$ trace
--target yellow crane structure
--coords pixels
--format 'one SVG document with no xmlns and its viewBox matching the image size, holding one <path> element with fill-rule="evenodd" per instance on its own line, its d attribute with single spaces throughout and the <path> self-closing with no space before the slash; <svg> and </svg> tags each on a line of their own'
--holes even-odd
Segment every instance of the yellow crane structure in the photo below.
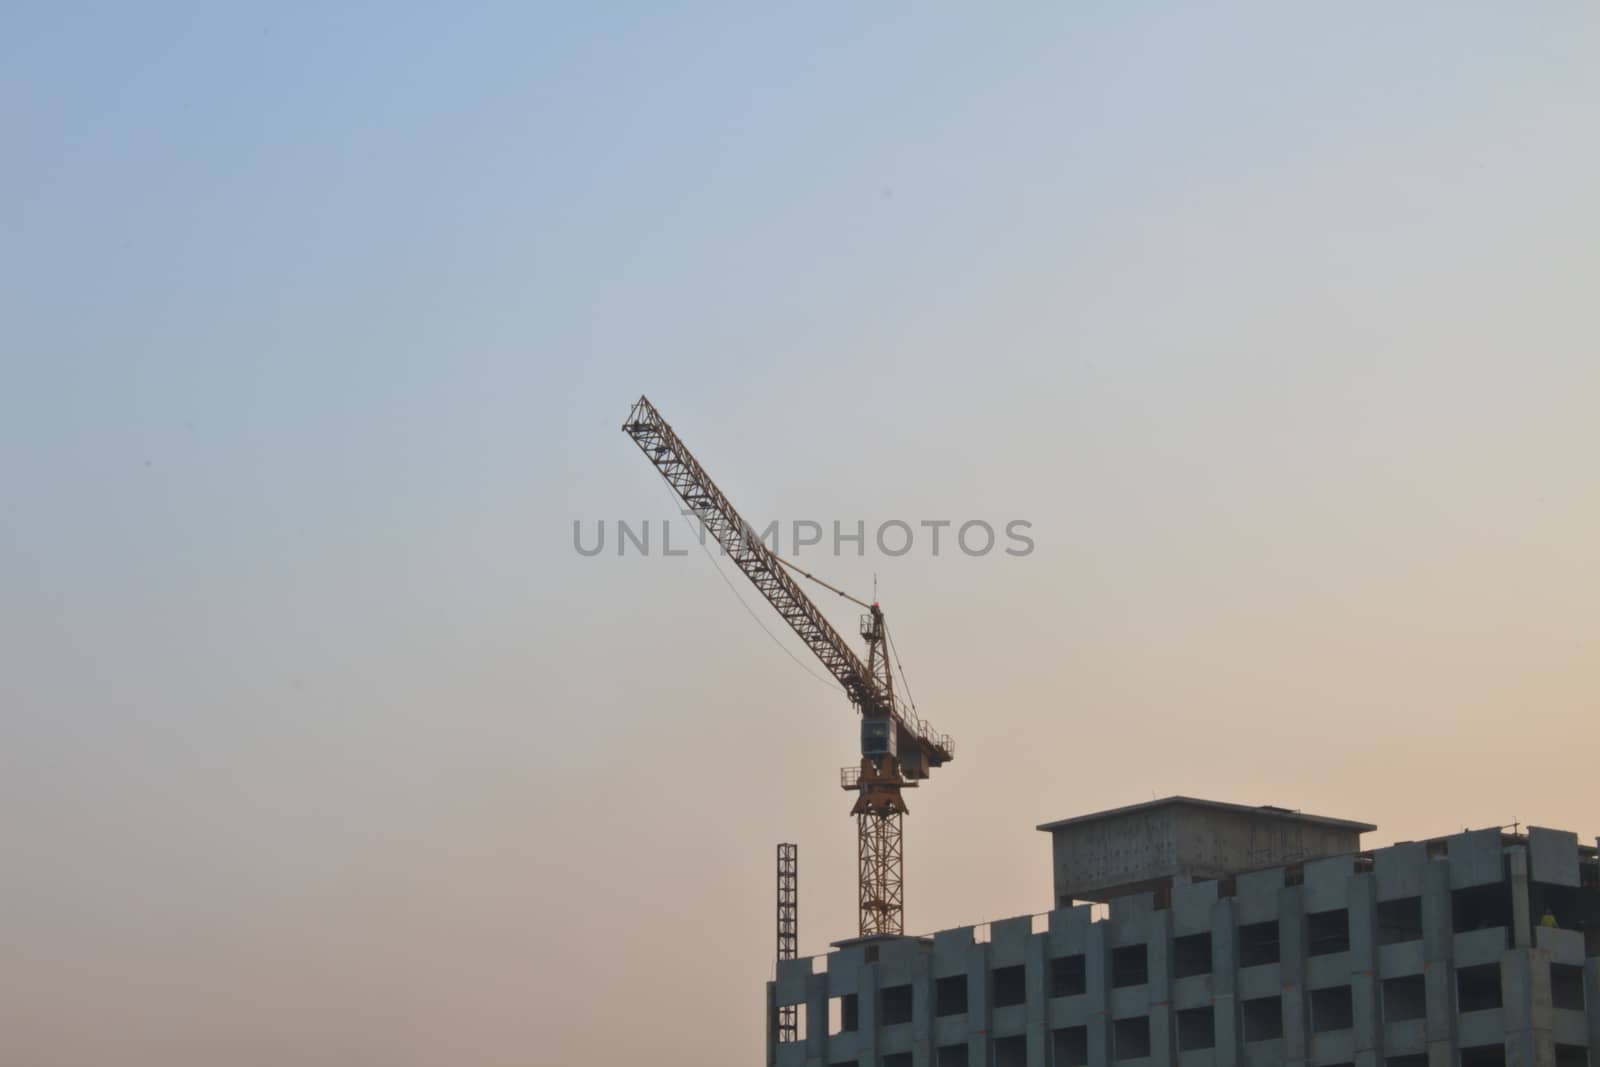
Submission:
<svg viewBox="0 0 1600 1067">
<path fill-rule="evenodd" d="M 706 530 L 837 681 L 860 717 L 860 762 L 842 769 L 841 787 L 855 795 L 852 810 L 858 829 L 859 931 L 862 936 L 904 933 L 904 904 L 902 819 L 907 810 L 902 790 L 913 787 L 954 756 L 950 738 L 933 730 L 895 691 L 890 661 L 891 645 L 882 607 L 847 594 L 778 557 L 736 510 L 648 399 L 641 395 L 622 427 Z M 862 608 L 859 633 L 866 643 L 865 658 L 858 655 L 802 589 L 790 571 L 814 581 Z"/>
</svg>

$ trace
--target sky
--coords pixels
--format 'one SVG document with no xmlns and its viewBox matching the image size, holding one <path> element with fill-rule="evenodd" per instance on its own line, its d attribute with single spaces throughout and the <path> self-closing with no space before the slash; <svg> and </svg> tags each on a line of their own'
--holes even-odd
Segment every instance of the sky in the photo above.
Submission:
<svg viewBox="0 0 1600 1067">
<path fill-rule="evenodd" d="M 954 738 L 957 758 L 909 797 L 906 927 L 924 932 L 1049 908 L 1048 820 L 1175 793 L 1374 821 L 1370 845 L 1519 821 L 1599 835 L 1593 755 L 1600 743 L 1600 200 L 1600 13 L 1590 4 L 1112 5 L 90 5 L 10 5 L 0 45 L 0 1061 L 19 1066 L 749 1064 L 760 1055 L 772 944 L 773 845 L 800 844 L 801 953 L 855 933 L 854 830 L 836 774 L 857 748 L 852 711 L 734 570 L 697 549 L 661 480 L 618 427 L 646 393 L 753 523 L 1027 522 L 1029 554 L 803 549 L 801 565 L 884 606 L 920 713 Z M 618 520 L 654 525 L 653 553 L 575 550 Z M 855 610 L 824 591 L 820 602 L 848 635 Z"/>
</svg>

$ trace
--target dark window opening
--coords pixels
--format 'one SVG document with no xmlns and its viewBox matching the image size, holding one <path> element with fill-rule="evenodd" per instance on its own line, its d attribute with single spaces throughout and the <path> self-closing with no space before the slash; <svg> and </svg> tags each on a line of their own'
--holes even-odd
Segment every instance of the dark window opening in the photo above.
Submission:
<svg viewBox="0 0 1600 1067">
<path fill-rule="evenodd" d="M 1242 925 L 1238 928 L 1239 944 L 1239 964 L 1240 968 L 1276 963 L 1280 960 L 1279 926 L 1276 920 Z"/>
<path fill-rule="evenodd" d="M 1456 890 L 1452 894 L 1452 927 L 1454 932 L 1461 933 L 1504 926 L 1509 931 L 1513 925 L 1512 898 L 1509 883 L 1499 882 L 1491 884 Z"/>
<path fill-rule="evenodd" d="M 1201 933 L 1175 938 L 1173 944 L 1173 974 L 1176 979 L 1212 973 L 1212 954 L 1211 937 L 1209 933 Z"/>
<path fill-rule="evenodd" d="M 1178 1051 L 1184 1051 L 1210 1049 L 1215 1047 L 1215 1014 L 1211 1006 L 1182 1010 L 1176 1012 Z"/>
<path fill-rule="evenodd" d="M 1458 1011 L 1462 1013 L 1500 1008 L 1502 1004 L 1501 987 L 1501 972 L 1499 964 L 1485 964 L 1460 968 L 1457 972 Z"/>
<path fill-rule="evenodd" d="M 1386 1021 L 1401 1021 L 1426 1018 L 1426 986 L 1424 977 L 1420 974 L 1384 980 L 1382 984 L 1383 1014 Z"/>
<path fill-rule="evenodd" d="M 1533 881 L 1530 885 L 1530 919 L 1534 927 L 1542 926 L 1547 911 L 1559 929 L 1592 932 L 1600 915 L 1600 899 L 1591 887 L 1563 886 Z M 1595 955 L 1592 943 L 1588 947 L 1588 954 Z"/>
<path fill-rule="evenodd" d="M 968 1067 L 969 1063 L 968 1045 L 964 1044 L 942 1046 L 937 1049 L 935 1067 Z"/>
<path fill-rule="evenodd" d="M 1012 1036 L 994 1040 L 994 1067 L 1027 1067 L 1026 1040 L 1021 1036 Z"/>
<path fill-rule="evenodd" d="M 1348 912 L 1345 908 L 1307 914 L 1307 949 L 1309 957 L 1349 951 L 1349 931 Z"/>
<path fill-rule="evenodd" d="M 1251 1042 L 1282 1038 L 1283 1029 L 1282 1012 L 1282 999 L 1278 996 L 1268 997 L 1244 1001 L 1242 1006 L 1244 1041 Z"/>
<path fill-rule="evenodd" d="M 1076 1026 L 1054 1030 L 1052 1034 L 1053 1054 L 1053 1064 L 1057 1067 L 1087 1067 L 1089 1060 L 1087 1026 Z"/>
<path fill-rule="evenodd" d="M 1497 1044 L 1460 1049 L 1460 1067 L 1504 1067 L 1507 1063 L 1504 1044 Z"/>
<path fill-rule="evenodd" d="M 912 988 L 909 984 L 884 988 L 880 994 L 880 1025 L 886 1026 L 907 1023 L 912 1020 Z"/>
<path fill-rule="evenodd" d="M 1114 948 L 1112 960 L 1112 986 L 1118 988 L 1145 984 L 1148 980 L 1148 967 L 1147 946 L 1143 944 Z"/>
<path fill-rule="evenodd" d="M 1321 1033 L 1349 1029 L 1353 1026 L 1353 993 L 1349 985 L 1310 991 L 1312 1033 Z"/>
<path fill-rule="evenodd" d="M 996 1008 L 1008 1007 L 1024 1003 L 1026 999 L 1026 992 L 1024 968 L 1021 964 L 994 969 L 993 974 L 993 1003 Z"/>
<path fill-rule="evenodd" d="M 858 1067 L 858 1060 L 852 1059 L 853 1060 L 837 1061 L 831 1061 L 830 1067 Z"/>
<path fill-rule="evenodd" d="M 1420 940 L 1423 936 L 1422 925 L 1422 902 L 1420 897 L 1409 897 L 1377 903 L 1377 933 L 1379 946 Z"/>
<path fill-rule="evenodd" d="M 1086 962 L 1083 954 L 1073 956 L 1051 959 L 1051 997 L 1072 996 L 1080 995 L 1086 993 Z"/>
<path fill-rule="evenodd" d="M 1429 1067 L 1428 1057 L 1426 1053 L 1415 1053 L 1403 1055 L 1386 1057 L 1384 1061 L 1385 1067 Z"/>
<path fill-rule="evenodd" d="M 903 1053 L 887 1054 L 882 1057 L 882 1067 L 913 1067 L 913 1061 L 911 1052 L 901 1052 Z"/>
<path fill-rule="evenodd" d="M 1582 967 L 1570 965 L 1551 964 L 1551 983 L 1552 1003 L 1555 1008 L 1581 1011 L 1585 1009 L 1584 973 Z"/>
<path fill-rule="evenodd" d="M 935 1014 L 939 1017 L 962 1014 L 968 1011 L 968 991 L 967 978 L 964 974 L 937 978 L 935 985 Z"/>
<path fill-rule="evenodd" d="M 829 1034 L 852 1032 L 858 1030 L 859 1008 L 857 994 L 846 994 L 830 998 L 829 1007 Z"/>
<path fill-rule="evenodd" d="M 1555 1048 L 1555 1067 L 1588 1067 L 1589 1062 L 1588 1051 L 1584 1046 L 1557 1044 Z"/>
<path fill-rule="evenodd" d="M 1151 1053 L 1150 1029 L 1148 1015 L 1114 1020 L 1113 1029 L 1114 1059 L 1119 1060 L 1135 1059 L 1148 1057 Z"/>
</svg>

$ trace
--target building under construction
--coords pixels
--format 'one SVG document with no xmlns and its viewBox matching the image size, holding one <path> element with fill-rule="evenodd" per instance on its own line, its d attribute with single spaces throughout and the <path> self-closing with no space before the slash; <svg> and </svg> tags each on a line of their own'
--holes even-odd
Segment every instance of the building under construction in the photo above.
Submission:
<svg viewBox="0 0 1600 1067">
<path fill-rule="evenodd" d="M 954 759 L 954 743 L 919 714 L 880 604 L 857 597 L 778 556 L 738 511 L 651 402 L 641 395 L 622 426 L 683 506 L 811 653 L 860 717 L 860 760 L 840 773 L 857 827 L 859 935 L 821 957 L 797 958 L 798 852 L 788 843 L 777 850 L 777 968 L 768 990 L 768 1067 L 1236 1067 L 1361 1065 L 1365 1067 L 1578 1067 L 1600 1043 L 1600 861 L 1570 833 L 1536 828 L 1508 834 L 1500 827 L 1362 852 L 1360 837 L 1371 824 L 1178 797 L 1046 824 L 1053 841 L 1054 907 L 1046 913 L 917 937 L 905 936 L 902 833 L 907 793 Z M 859 608 L 860 656 L 799 584 L 801 578 Z"/>
<path fill-rule="evenodd" d="M 1149 1067 L 1265 1067 L 1273 1065 L 1600 1067 L 1600 970 L 1600 860 L 1574 833 L 1533 827 L 1493 828 L 1363 851 L 1360 840 L 1369 823 L 1176 797 L 1041 825 L 1053 837 L 1053 910 L 924 936 L 877 935 L 838 942 L 826 955 L 780 960 L 768 991 L 768 1064 L 772 1067 Z"/>
</svg>

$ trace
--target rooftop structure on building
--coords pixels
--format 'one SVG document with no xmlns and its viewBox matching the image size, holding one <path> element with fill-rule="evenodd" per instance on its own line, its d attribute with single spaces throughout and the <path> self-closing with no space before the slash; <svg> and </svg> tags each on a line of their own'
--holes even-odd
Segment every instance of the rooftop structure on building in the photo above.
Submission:
<svg viewBox="0 0 1600 1067">
<path fill-rule="evenodd" d="M 1536 827 L 1491 828 L 1363 851 L 1360 839 L 1374 825 L 1288 810 L 1174 797 L 1040 825 L 1052 837 L 1053 910 L 916 937 L 886 936 L 838 941 L 830 953 L 780 962 L 768 990 L 769 1019 L 793 1005 L 801 1018 L 790 1042 L 769 1023 L 769 1067 L 1149 1067 L 1459 1067 L 1600 1067 L 1600 853 L 1573 833 Z"/>
<path fill-rule="evenodd" d="M 1066 907 L 1077 901 L 1107 901 L 1145 891 L 1168 891 L 1173 885 L 1225 878 L 1250 870 L 1355 852 L 1360 848 L 1360 834 L 1377 829 L 1373 824 L 1312 815 L 1273 806 L 1250 806 L 1177 796 L 1042 824 L 1037 829 L 1051 833 L 1057 907 Z"/>
</svg>

